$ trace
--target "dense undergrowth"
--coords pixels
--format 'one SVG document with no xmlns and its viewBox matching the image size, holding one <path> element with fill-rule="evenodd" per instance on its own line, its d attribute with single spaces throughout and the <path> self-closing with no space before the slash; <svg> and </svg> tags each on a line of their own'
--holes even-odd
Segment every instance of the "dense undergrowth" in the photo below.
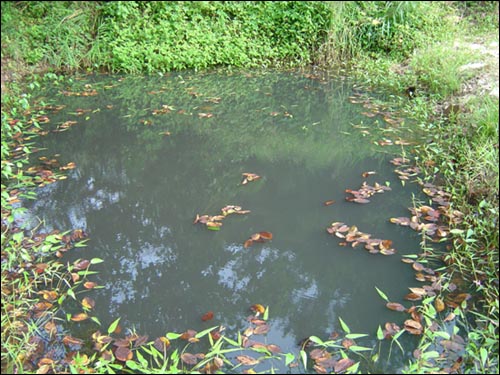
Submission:
<svg viewBox="0 0 500 375">
<path fill-rule="evenodd" d="M 461 88 L 476 74 L 460 68 L 481 58 L 475 51 L 453 47 L 456 40 L 466 41 L 472 35 L 498 43 L 498 6 L 493 2 L 230 2 L 2 2 L 2 63 L 13 69 L 13 77 L 22 84 L 4 84 L 2 74 L 2 371 L 37 371 L 26 362 L 39 347 L 38 330 L 50 336 L 55 328 L 47 325 L 47 316 L 56 313 L 67 297 L 77 300 L 75 293 L 93 271 L 78 263 L 65 267 L 52 256 L 82 243 L 84 233 L 66 232 L 42 235 L 19 228 L 17 202 L 23 195 L 34 199 L 33 187 L 49 176 L 34 176 L 28 172 L 35 133 L 43 128 L 43 117 L 48 109 L 31 102 L 29 82 L 39 82 L 26 75 L 34 71 L 54 73 L 101 70 L 130 73 L 158 73 L 189 68 L 202 69 L 220 66 L 239 67 L 282 67 L 319 65 L 326 68 L 351 67 L 351 72 L 366 84 L 393 94 L 391 104 L 405 109 L 407 114 L 427 136 L 428 142 L 416 148 L 412 156 L 424 172 L 423 180 L 438 182 L 450 196 L 452 208 L 464 214 L 463 222 L 452 227 L 453 241 L 447 254 L 432 254 L 446 261 L 443 278 L 445 287 L 460 279 L 475 296 L 473 306 L 466 302 L 455 310 L 461 329 L 467 333 L 467 345 L 463 354 L 451 364 L 437 349 L 440 338 L 429 328 L 423 336 L 419 348 L 422 353 L 406 369 L 409 374 L 445 370 L 472 373 L 498 373 L 498 98 L 470 95 L 466 101 L 459 101 Z M 38 369 L 59 371 L 85 369 L 100 372 L 121 371 L 120 365 L 83 355 L 63 365 L 46 360 Z M 183 371 L 181 356 L 166 357 L 150 346 L 151 355 L 158 358 L 158 371 Z M 212 342 L 210 371 L 231 370 L 219 344 Z M 444 324 L 432 304 L 421 305 L 420 310 L 429 321 Z M 139 363 L 143 372 L 149 365 L 140 359 L 136 364 L 128 363 L 130 371 Z M 242 344 L 237 340 L 223 342 L 236 348 Z M 423 252 L 434 252 L 423 242 Z M 411 88 L 411 100 L 402 95 Z M 110 327 L 107 332 L 110 336 L 116 327 Z M 265 356 L 274 356 L 267 347 Z M 57 172 L 52 178 L 65 178 Z"/>
</svg>

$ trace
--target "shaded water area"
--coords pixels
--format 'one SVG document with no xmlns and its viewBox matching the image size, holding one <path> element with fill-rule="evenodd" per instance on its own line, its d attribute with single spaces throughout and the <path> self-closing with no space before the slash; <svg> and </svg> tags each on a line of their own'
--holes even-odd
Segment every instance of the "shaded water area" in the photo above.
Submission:
<svg viewBox="0 0 500 375">
<path fill-rule="evenodd" d="M 63 129 L 65 121 L 78 121 L 65 131 L 47 134 L 36 141 L 44 149 L 37 156 L 59 154 L 61 165 L 73 161 L 77 167 L 69 171 L 67 179 L 38 189 L 39 198 L 29 209 L 32 216 L 42 219 L 46 230 L 81 228 L 91 237 L 87 248 L 72 250 L 67 259 L 99 257 L 105 262 L 92 267 L 100 272 L 91 279 L 105 287 L 88 293 L 96 302 L 94 313 L 105 327 L 120 316 L 122 326 L 153 338 L 172 332 L 199 331 L 222 323 L 231 338 L 248 325 L 249 306 L 258 303 L 269 307 L 270 332 L 258 340 L 279 345 L 284 352 L 298 353 L 300 340 L 313 334 L 326 340 L 333 331 L 342 332 L 338 317 L 342 318 L 352 331 L 371 335 L 359 344 L 375 346 L 377 327 L 393 321 L 401 326 L 407 315 L 388 310 L 374 287 L 381 289 L 391 300 L 401 302 L 411 286 L 419 286 L 410 265 L 401 262 L 401 255 L 420 253 L 419 236 L 414 231 L 389 223 L 391 217 L 406 216 L 418 187 L 409 183 L 403 188 L 389 160 L 401 153 L 401 146 L 382 147 L 374 145 L 385 127 L 379 115 L 369 119 L 361 113 L 366 109 L 347 100 L 356 90 L 348 79 L 315 77 L 298 72 L 228 73 L 177 73 L 159 77 L 90 76 L 74 80 L 73 85 L 48 88 L 44 98 L 67 107 L 50 116 L 49 129 Z M 389 256 L 368 253 L 363 247 L 340 246 L 341 239 L 327 233 L 326 228 L 339 220 L 377 238 L 390 239 L 397 253 Z M 346 201 L 346 189 L 358 189 L 363 182 L 389 184 L 393 190 L 374 195 L 366 205 Z M 227 216 L 218 232 L 192 222 L 197 214 L 219 215 L 225 205 L 238 205 L 251 213 Z M 400 372 L 416 342 L 403 334 L 407 354 L 394 347 L 390 360 L 369 371 Z M 245 248 L 243 244 L 253 233 L 271 231 L 274 239 Z M 75 334 L 97 330 L 93 322 L 74 323 Z M 242 185 L 242 174 L 246 172 L 259 174 L 260 179 Z M 200 319 L 208 311 L 214 311 L 214 319 L 205 322 Z M 364 124 L 369 130 L 363 133 L 353 125 Z M 364 171 L 376 171 L 374 175 L 362 177 Z M 336 200 L 332 205 L 323 205 L 327 200 Z M 89 96 L 75 95 L 87 91 Z"/>
</svg>

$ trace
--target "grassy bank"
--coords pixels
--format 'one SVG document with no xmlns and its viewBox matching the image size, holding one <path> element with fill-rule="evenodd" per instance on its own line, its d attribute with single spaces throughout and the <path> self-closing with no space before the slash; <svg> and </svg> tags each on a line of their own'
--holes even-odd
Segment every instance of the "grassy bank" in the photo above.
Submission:
<svg viewBox="0 0 500 375">
<path fill-rule="evenodd" d="M 463 222 L 452 224 L 453 243 L 444 254 L 435 252 L 431 247 L 424 248 L 430 255 L 443 260 L 447 266 L 443 269 L 444 291 L 451 295 L 457 284 L 462 284 L 462 291 L 471 293 L 475 296 L 471 301 L 462 303 L 461 309 L 454 311 L 461 316 L 455 328 L 466 334 L 467 343 L 463 357 L 447 363 L 444 359 L 446 351 L 439 350 L 443 337 L 429 332 L 422 337 L 419 356 L 408 368 L 409 373 L 426 373 L 440 370 L 453 371 L 459 368 L 468 373 L 493 373 L 498 371 L 498 232 L 498 197 L 499 181 L 498 148 L 498 8 L 493 3 L 473 4 L 474 9 L 458 8 L 446 16 L 450 22 L 437 39 L 430 39 L 425 46 L 416 49 L 405 59 L 393 54 L 366 55 L 360 52 L 353 71 L 360 79 L 376 89 L 395 94 L 391 104 L 403 107 L 408 117 L 414 119 L 427 141 L 414 150 L 414 159 L 424 172 L 423 180 L 438 183 L 451 199 L 450 209 L 463 213 Z M 446 327 L 446 320 L 442 321 L 434 307 L 423 304 L 421 308 L 425 315 L 432 319 L 427 323 L 439 322 L 440 327 Z M 406 95 L 410 87 L 413 92 L 410 99 Z"/>
<path fill-rule="evenodd" d="M 42 235 L 23 230 L 16 218 L 23 217 L 17 204 L 22 195 L 34 198 L 33 188 L 48 178 L 62 178 L 62 171 L 28 173 L 28 168 L 33 165 L 31 137 L 43 128 L 43 116 L 51 109 L 30 101 L 29 86 L 4 85 L 4 80 L 18 80 L 34 72 L 108 71 L 132 73 L 155 73 L 188 68 L 201 69 L 219 66 L 249 67 L 322 65 L 326 67 L 351 66 L 351 73 L 367 86 L 393 94 L 390 105 L 403 109 L 427 140 L 413 151 L 412 158 L 423 171 L 422 182 L 436 182 L 450 197 L 450 209 L 463 213 L 462 222 L 451 223 L 452 241 L 446 254 L 436 253 L 426 242 L 422 244 L 426 253 L 444 261 L 447 266 L 442 269 L 443 298 L 459 285 L 461 290 L 475 296 L 454 308 L 453 328 L 436 309 L 434 298 L 420 305 L 427 327 L 420 344 L 420 353 L 407 368 L 408 373 L 434 372 L 447 369 L 469 373 L 498 373 L 498 100 L 483 83 L 498 77 L 497 57 L 488 53 L 488 47 L 498 42 L 498 6 L 492 2 L 206 2 L 2 2 L 2 65 L 11 69 L 2 72 L 2 371 L 37 371 L 26 363 L 39 346 L 39 330 L 50 337 L 58 328 L 57 319 L 72 319 L 57 314 L 65 299 L 76 300 L 87 313 L 84 300 L 77 296 L 91 272 L 88 267 L 100 261 L 64 266 L 57 260 L 57 253 L 82 244 L 83 234 L 75 231 Z M 74 360 L 64 366 L 46 361 L 42 370 L 93 369 L 101 373 L 122 369 L 112 362 L 98 362 L 95 357 Z M 443 339 L 450 341 L 456 328 L 468 341 L 463 353 L 451 359 L 441 351 Z M 177 355 L 164 369 L 173 372 L 183 363 Z M 449 336 L 433 334 L 433 323 L 452 331 Z M 140 360 L 131 366 L 146 371 L 148 367 Z M 149 348 L 160 362 L 168 359 Z M 221 369 L 223 365 L 214 359 L 212 370 Z M 478 62 L 485 64 L 478 70 L 467 66 Z M 212 345 L 215 359 L 222 348 Z M 116 327 L 108 327 L 108 335 L 114 333 Z M 230 345 L 241 346 L 241 342 L 226 342 Z"/>
</svg>

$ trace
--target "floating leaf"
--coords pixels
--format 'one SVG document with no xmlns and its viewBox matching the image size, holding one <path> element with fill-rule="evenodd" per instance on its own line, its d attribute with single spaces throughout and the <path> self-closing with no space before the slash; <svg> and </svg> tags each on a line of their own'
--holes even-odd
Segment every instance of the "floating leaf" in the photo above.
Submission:
<svg viewBox="0 0 500 375">
<path fill-rule="evenodd" d="M 381 249 L 380 252 L 381 254 L 386 255 L 392 255 L 396 253 L 395 249 Z"/>
<path fill-rule="evenodd" d="M 92 298 L 88 297 L 84 297 L 82 301 L 82 306 L 87 309 L 89 310 L 94 308 L 95 306 L 95 302 Z"/>
<path fill-rule="evenodd" d="M 413 293 L 409 293 L 405 296 L 404 297 L 405 299 L 411 301 L 418 301 L 422 299 L 422 295 L 420 295 Z"/>
<path fill-rule="evenodd" d="M 188 329 L 188 330 L 183 333 L 178 337 L 183 340 L 188 340 L 195 337 L 197 333 L 195 330 Z"/>
<path fill-rule="evenodd" d="M 272 233 L 263 231 L 265 232 L 253 233 L 249 239 L 245 241 L 244 246 L 246 248 L 252 245 L 253 242 L 263 242 L 267 240 L 271 240 L 273 237 Z"/>
<path fill-rule="evenodd" d="M 397 217 L 395 218 L 390 218 L 390 222 L 396 224 L 403 226 L 409 226 L 410 224 L 410 219 L 406 217 Z"/>
<path fill-rule="evenodd" d="M 264 231 L 263 232 L 259 232 L 260 237 L 265 240 L 271 240 L 273 237 L 272 233 Z"/>
<path fill-rule="evenodd" d="M 86 269 L 90 264 L 90 261 L 88 260 L 83 260 L 79 261 L 75 261 L 73 264 L 73 270 L 75 270 L 77 271 Z"/>
<path fill-rule="evenodd" d="M 434 302 L 434 304 L 435 308 L 438 313 L 444 310 L 445 309 L 445 305 L 442 299 L 438 298 L 436 298 Z"/>
<path fill-rule="evenodd" d="M 159 338 L 155 339 L 154 344 L 155 348 L 162 352 L 169 348 L 170 344 L 170 341 L 165 337 L 157 337 Z"/>
<path fill-rule="evenodd" d="M 456 315 L 452 312 L 450 312 L 445 318 L 443 321 L 445 322 L 452 321 L 454 318 L 455 320 Z"/>
<path fill-rule="evenodd" d="M 76 338 L 75 338 L 71 336 L 67 335 L 63 338 L 62 342 L 66 345 L 82 346 L 84 342 L 83 340 Z"/>
<path fill-rule="evenodd" d="M 400 331 L 400 327 L 394 323 L 390 322 L 388 322 L 385 324 L 385 328 L 383 331 L 383 335 L 385 339 L 391 339 L 396 333 Z"/>
<path fill-rule="evenodd" d="M 83 321 L 89 318 L 89 316 L 85 313 L 80 313 L 73 315 L 71 318 L 72 321 L 78 322 Z"/>
<path fill-rule="evenodd" d="M 44 291 L 40 291 L 39 294 L 42 294 L 44 299 L 51 302 L 55 301 L 58 297 L 58 295 L 56 291 L 50 290 L 42 290 Z"/>
<path fill-rule="evenodd" d="M 67 165 L 63 166 L 62 166 L 58 169 L 62 170 L 66 170 L 73 169 L 76 167 L 76 164 L 73 162 L 69 162 Z"/>
<path fill-rule="evenodd" d="M 417 295 L 423 296 L 427 295 L 427 293 L 426 289 L 423 288 L 411 287 L 409 288 L 411 292 Z"/>
<path fill-rule="evenodd" d="M 185 363 L 189 365 L 193 365 L 197 364 L 198 360 L 198 359 L 195 355 L 186 352 L 186 353 L 181 354 L 181 360 Z"/>
<path fill-rule="evenodd" d="M 256 359 L 246 355 L 239 355 L 241 356 L 237 356 L 236 358 L 242 365 L 251 366 L 257 365 L 259 362 L 260 361 Z"/>
<path fill-rule="evenodd" d="M 244 178 L 242 182 L 242 185 L 244 185 L 248 183 L 249 182 L 254 181 L 261 178 L 262 177 L 258 175 L 253 173 L 243 173 Z"/>
<path fill-rule="evenodd" d="M 343 358 L 341 359 L 335 363 L 334 368 L 334 372 L 336 373 L 340 373 L 345 371 L 350 367 L 356 363 L 352 360 L 348 358 Z"/>
<path fill-rule="evenodd" d="M 349 201 L 354 201 L 352 202 L 363 204 L 370 203 L 370 200 L 363 198 L 355 198 Z"/>
<path fill-rule="evenodd" d="M 414 262 L 412 266 L 414 270 L 418 272 L 422 271 L 425 267 L 420 263 L 416 262 Z"/>
<path fill-rule="evenodd" d="M 202 321 L 206 321 L 211 320 L 213 319 L 214 315 L 212 311 L 208 311 L 208 312 L 204 314 L 201 318 Z"/>
<path fill-rule="evenodd" d="M 206 225 L 209 230 L 218 231 L 219 231 L 221 226 L 222 226 L 222 223 L 216 222 L 207 222 Z"/>
<path fill-rule="evenodd" d="M 273 353 L 277 354 L 278 353 L 282 353 L 282 351 L 280 347 L 276 345 L 272 344 L 270 344 L 266 346 L 266 349 Z"/>
<path fill-rule="evenodd" d="M 263 314 L 265 311 L 265 307 L 263 305 L 259 304 L 255 304 L 250 307 L 250 308 L 252 311 L 257 312 L 261 314 Z"/>
<path fill-rule="evenodd" d="M 132 360 L 133 356 L 133 354 L 131 350 L 127 347 L 121 346 L 119 348 L 118 346 L 114 354 L 117 359 L 124 362 L 131 360 Z"/>
<path fill-rule="evenodd" d="M 254 233 L 256 234 L 252 234 L 250 238 L 253 241 L 259 241 L 261 237 L 260 233 Z"/>
<path fill-rule="evenodd" d="M 114 333 L 117 329 L 119 324 L 119 322 L 121 318 L 117 318 L 116 320 L 112 322 L 108 328 L 108 334 Z"/>
<path fill-rule="evenodd" d="M 406 309 L 402 304 L 393 302 L 388 302 L 385 306 L 391 310 L 397 311 L 401 312 L 406 310 Z"/>
<path fill-rule="evenodd" d="M 98 286 L 98 284 L 94 282 L 88 281 L 83 284 L 83 286 L 87 289 L 91 289 L 96 288 L 94 287 Z"/>
<path fill-rule="evenodd" d="M 421 323 L 411 319 L 404 321 L 404 326 L 405 330 L 409 332 L 411 334 L 418 335 L 422 334 L 423 328 L 421 324 Z"/>
<path fill-rule="evenodd" d="M 262 324 L 264 325 L 260 325 L 254 328 L 254 332 L 252 332 L 256 335 L 260 335 L 268 333 L 270 328 L 267 324 Z"/>
<path fill-rule="evenodd" d="M 345 349 L 349 349 L 351 346 L 355 345 L 355 341 L 351 339 L 344 339 L 341 344 Z"/>
</svg>

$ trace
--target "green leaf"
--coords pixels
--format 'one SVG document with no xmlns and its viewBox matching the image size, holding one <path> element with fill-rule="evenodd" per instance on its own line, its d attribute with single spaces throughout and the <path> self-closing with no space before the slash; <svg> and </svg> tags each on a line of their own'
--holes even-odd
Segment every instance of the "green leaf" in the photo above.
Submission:
<svg viewBox="0 0 500 375">
<path fill-rule="evenodd" d="M 442 331 L 437 331 L 433 333 L 435 334 L 435 335 L 445 339 L 448 340 L 450 340 L 451 337 L 449 333 Z"/>
<path fill-rule="evenodd" d="M 310 335 L 309 340 L 315 343 L 320 345 L 324 345 L 324 343 L 321 339 L 316 336 L 311 336 Z"/>
<path fill-rule="evenodd" d="M 55 244 L 60 243 L 60 238 L 57 238 L 57 235 L 50 235 L 45 238 L 45 241 L 51 243 L 51 244 Z"/>
<path fill-rule="evenodd" d="M 483 347 L 480 348 L 480 353 L 482 365 L 484 367 L 486 366 L 486 362 L 488 358 L 488 351 Z"/>
<path fill-rule="evenodd" d="M 382 329 L 380 325 L 379 324 L 377 331 L 377 339 L 379 340 L 383 340 L 384 338 L 383 330 Z"/>
<path fill-rule="evenodd" d="M 110 334 L 113 333 L 116 329 L 118 325 L 121 318 L 119 318 L 115 320 L 109 327 L 107 331 L 109 335 Z"/>
<path fill-rule="evenodd" d="M 147 361 L 140 352 L 138 349 L 137 351 L 135 351 L 137 357 L 143 368 L 147 368 L 148 367 L 148 363 Z"/>
<path fill-rule="evenodd" d="M 349 351 L 350 350 L 354 352 L 366 351 L 370 351 L 373 349 L 371 348 L 365 347 L 354 345 L 353 345 L 349 347 Z"/>
<path fill-rule="evenodd" d="M 341 326 L 344 331 L 345 332 L 349 334 L 350 333 L 350 329 L 344 321 L 339 317 L 338 319 L 339 319 Z"/>
<path fill-rule="evenodd" d="M 387 302 L 390 302 L 388 298 L 380 289 L 375 286 L 375 290 L 376 289 L 378 293 L 381 297 L 383 299 Z"/>
<path fill-rule="evenodd" d="M 68 289 L 67 294 L 71 297 L 76 300 L 76 297 L 74 291 L 72 289 Z"/>
<path fill-rule="evenodd" d="M 98 264 L 104 262 L 104 260 L 99 258 L 92 258 L 90 262 L 92 264 Z"/>
<path fill-rule="evenodd" d="M 208 334 L 213 330 L 219 326 L 215 326 L 197 333 L 195 336 L 195 338 L 199 338 L 198 339 L 203 337 L 204 336 Z"/>
<path fill-rule="evenodd" d="M 127 360 L 126 362 L 126 366 L 131 369 L 134 370 L 138 370 L 140 368 L 138 364 L 135 362 L 131 360 Z"/>
<path fill-rule="evenodd" d="M 355 339 L 368 336 L 368 334 L 361 334 L 354 333 L 350 334 L 347 334 L 345 337 L 349 339 Z"/>
<path fill-rule="evenodd" d="M 263 315 L 263 320 L 267 320 L 266 321 L 268 320 L 269 312 L 269 306 L 266 306 L 266 308 Z"/>
<path fill-rule="evenodd" d="M 287 366 L 295 360 L 295 356 L 291 353 L 286 353 L 285 356 L 285 366 Z"/>
<path fill-rule="evenodd" d="M 14 241 L 18 244 L 20 244 L 22 241 L 24 237 L 24 233 L 22 232 L 17 232 L 19 233 L 15 233 L 13 236 Z"/>
<path fill-rule="evenodd" d="M 170 332 L 166 334 L 166 336 L 169 340 L 173 340 L 177 339 L 183 335 L 181 334 L 179 334 Z"/>
<path fill-rule="evenodd" d="M 225 341 L 226 341 L 231 345 L 236 347 L 240 347 L 240 345 L 236 342 L 235 341 L 224 336 L 223 337 Z"/>
<path fill-rule="evenodd" d="M 307 369 L 307 355 L 305 351 L 304 350 L 300 350 L 300 354 L 304 367 L 304 369 Z"/>
<path fill-rule="evenodd" d="M 85 240 L 80 241 L 74 244 L 73 246 L 76 248 L 85 247 L 87 246 L 86 243 L 89 239 L 85 239 Z"/>
<path fill-rule="evenodd" d="M 438 352 L 436 351 L 428 351 L 430 352 L 426 352 L 422 353 L 421 358 L 425 360 L 433 358 L 438 358 L 440 356 Z"/>
<path fill-rule="evenodd" d="M 354 365 L 350 366 L 347 370 L 347 372 L 352 374 L 356 374 L 358 373 L 359 363 L 360 362 L 356 362 Z"/>
</svg>

